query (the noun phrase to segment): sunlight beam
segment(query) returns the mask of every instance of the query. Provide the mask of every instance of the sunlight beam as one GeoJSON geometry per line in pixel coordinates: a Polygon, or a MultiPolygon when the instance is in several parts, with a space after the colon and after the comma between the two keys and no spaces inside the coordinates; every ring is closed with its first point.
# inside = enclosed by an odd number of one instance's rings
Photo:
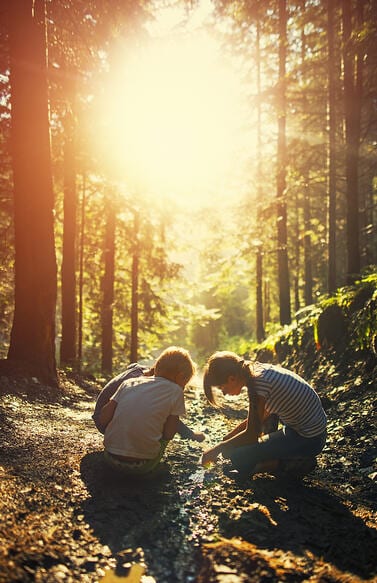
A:
{"type": "Polygon", "coordinates": [[[117,175],[158,196],[180,198],[182,202],[201,204],[222,191],[231,190],[243,159],[246,142],[254,139],[248,125],[243,90],[238,74],[228,64],[217,41],[204,30],[176,33],[150,39],[141,46],[130,49],[119,48],[117,56],[111,64],[111,72],[97,116],[101,121],[100,141],[104,158],[117,175]]]}

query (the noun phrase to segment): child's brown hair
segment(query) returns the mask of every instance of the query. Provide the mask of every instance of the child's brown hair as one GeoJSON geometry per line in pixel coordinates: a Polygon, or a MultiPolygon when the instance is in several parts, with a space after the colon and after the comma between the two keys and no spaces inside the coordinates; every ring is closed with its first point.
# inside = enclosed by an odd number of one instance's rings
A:
{"type": "Polygon", "coordinates": [[[164,350],[157,359],[154,368],[154,372],[156,376],[170,377],[175,375],[180,372],[183,373],[188,382],[192,378],[196,371],[196,367],[188,351],[181,347],[171,346],[164,350]]]}
{"type": "Polygon", "coordinates": [[[259,434],[261,431],[261,421],[259,418],[257,410],[255,385],[254,377],[251,371],[252,365],[251,361],[246,361],[233,352],[227,351],[218,351],[211,356],[208,361],[204,370],[203,381],[203,386],[206,397],[212,405],[216,406],[216,401],[213,392],[213,387],[218,387],[226,383],[230,375],[243,379],[248,390],[248,394],[251,407],[253,424],[259,434]]]}

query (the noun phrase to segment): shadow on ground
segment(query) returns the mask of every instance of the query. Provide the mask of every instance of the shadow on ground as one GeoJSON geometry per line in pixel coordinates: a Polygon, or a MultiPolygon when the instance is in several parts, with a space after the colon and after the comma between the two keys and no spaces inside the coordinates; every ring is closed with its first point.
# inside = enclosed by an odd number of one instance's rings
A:
{"type": "Polygon", "coordinates": [[[219,531],[225,538],[239,537],[269,551],[277,548],[300,555],[307,551],[334,565],[342,572],[350,572],[362,578],[370,578],[376,569],[377,533],[349,510],[338,497],[322,487],[311,482],[285,481],[267,477],[257,477],[252,482],[249,499],[249,503],[230,514],[223,513],[219,519],[219,531]]]}
{"type": "Polygon", "coordinates": [[[91,496],[83,504],[80,510],[102,544],[107,545],[117,561],[116,570],[118,574],[122,572],[122,564],[141,563],[145,561],[148,566],[148,573],[157,579],[172,582],[186,580],[193,568],[189,564],[193,551],[187,547],[187,533],[189,529],[189,520],[185,512],[174,478],[170,472],[168,465],[162,464],[160,469],[150,477],[126,477],[107,467],[101,451],[87,454],[81,461],[81,476],[91,496]]]}
{"type": "Polygon", "coordinates": [[[195,523],[195,511],[189,505],[202,507],[207,513],[207,527],[212,522],[217,524],[217,531],[224,540],[241,539],[263,551],[301,558],[304,564],[310,553],[322,561],[332,565],[342,573],[351,573],[366,580],[372,576],[376,569],[377,533],[360,518],[354,515],[341,499],[313,479],[304,481],[284,480],[261,475],[245,482],[230,481],[226,476],[219,475],[214,482],[204,482],[196,487],[198,497],[190,501],[186,500],[176,476],[165,466],[152,478],[125,478],[107,469],[100,451],[86,455],[81,461],[81,475],[90,493],[81,510],[101,543],[109,547],[118,564],[146,560],[148,572],[161,581],[195,581],[195,571],[200,563],[199,546],[193,545],[193,531],[204,527],[195,523]]]}

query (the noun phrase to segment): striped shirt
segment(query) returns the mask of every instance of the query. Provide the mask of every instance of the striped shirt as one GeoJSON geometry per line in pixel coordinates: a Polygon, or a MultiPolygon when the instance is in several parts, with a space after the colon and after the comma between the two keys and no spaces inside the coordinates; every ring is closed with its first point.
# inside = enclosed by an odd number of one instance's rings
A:
{"type": "Polygon", "coordinates": [[[284,368],[269,364],[256,362],[253,366],[254,385],[256,393],[265,399],[265,408],[268,414],[277,414],[283,424],[291,428],[304,437],[312,437],[320,435],[326,428],[326,416],[319,397],[313,388],[303,379],[298,375],[284,368]]]}

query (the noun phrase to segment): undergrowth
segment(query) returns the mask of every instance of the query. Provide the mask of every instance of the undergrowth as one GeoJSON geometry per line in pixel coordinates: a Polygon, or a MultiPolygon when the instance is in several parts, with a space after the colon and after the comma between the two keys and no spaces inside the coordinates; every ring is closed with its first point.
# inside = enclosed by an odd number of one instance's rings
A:
{"type": "Polygon", "coordinates": [[[315,305],[307,307],[296,314],[296,318],[290,326],[285,326],[275,333],[270,335],[255,349],[255,356],[260,360],[275,362],[288,366],[293,365],[310,378],[319,365],[343,369],[344,373],[357,362],[362,362],[367,372],[376,370],[377,362],[377,271],[366,274],[352,285],[338,289],[335,294],[322,297],[315,305]]]}

